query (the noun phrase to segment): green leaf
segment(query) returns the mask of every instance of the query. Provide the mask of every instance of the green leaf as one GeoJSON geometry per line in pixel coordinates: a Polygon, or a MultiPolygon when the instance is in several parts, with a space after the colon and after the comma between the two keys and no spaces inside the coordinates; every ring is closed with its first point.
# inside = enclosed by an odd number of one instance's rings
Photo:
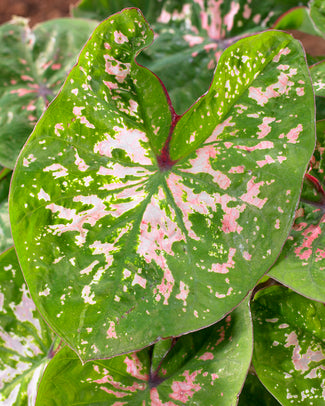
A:
{"type": "Polygon", "coordinates": [[[325,240],[325,218],[324,214],[325,204],[325,194],[324,187],[325,177],[324,173],[325,167],[324,157],[325,137],[325,121],[319,121],[317,124],[317,142],[315,151],[311,163],[311,168],[306,176],[299,206],[296,213],[295,220],[292,230],[277,262],[269,273],[270,276],[299,293],[309,298],[320,301],[325,302],[325,252],[324,248],[325,240]]]}
{"type": "Polygon", "coordinates": [[[301,405],[307,405],[320,406],[324,405],[325,395],[324,389],[325,369],[325,348],[324,344],[325,332],[325,310],[324,305],[307,299],[283,287],[275,286],[264,290],[259,291],[251,305],[252,309],[254,332],[254,347],[253,364],[259,378],[265,387],[278,399],[282,406],[301,405]]]}
{"type": "Polygon", "coordinates": [[[40,316],[31,299],[19,266],[15,251],[11,248],[0,256],[0,405],[17,406],[34,405],[38,383],[44,369],[52,355],[54,336],[40,316]]]}
{"type": "Polygon", "coordinates": [[[83,403],[89,405],[155,405],[179,406],[184,404],[229,406],[237,404],[237,397],[243,385],[252,354],[252,331],[248,303],[247,299],[243,304],[219,323],[208,328],[179,338],[161,361],[157,370],[153,368],[151,356],[158,344],[151,348],[127,355],[122,355],[108,360],[90,361],[83,365],[72,350],[66,347],[57,354],[49,364],[40,385],[36,405],[61,406],[83,403]]]}
{"type": "Polygon", "coordinates": [[[254,405],[263,406],[279,406],[280,404],[265,388],[261,383],[255,374],[248,374],[246,379],[245,384],[239,398],[238,406],[250,406],[254,405]]]}
{"type": "Polygon", "coordinates": [[[84,359],[102,358],[142,348],[158,340],[196,330],[216,322],[238,305],[275,261],[290,231],[304,173],[314,147],[314,127],[313,94],[308,71],[300,44],[285,33],[269,32],[243,40],[228,48],[222,56],[213,82],[208,93],[182,117],[176,116],[158,77],[134,62],[134,56],[152,40],[153,33],[137,9],[129,9],[108,19],[98,27],[81,53],[78,64],[71,72],[61,92],[43,115],[19,158],[12,182],[10,198],[10,212],[13,236],[21,265],[35,303],[49,324],[84,359]],[[51,290],[49,296],[38,296],[47,287],[51,290]]]}
{"type": "Polygon", "coordinates": [[[76,60],[76,56],[96,25],[93,21],[74,19],[62,19],[52,20],[38,25],[30,30],[26,20],[20,18],[0,26],[0,70],[1,74],[0,93],[0,164],[9,168],[13,168],[18,155],[26,140],[40,116],[49,102],[55,96],[76,60]]]}
{"type": "Polygon", "coordinates": [[[317,30],[318,30],[319,34],[325,37],[325,5],[323,0],[312,0],[310,4],[310,15],[314,23],[317,30]]]}

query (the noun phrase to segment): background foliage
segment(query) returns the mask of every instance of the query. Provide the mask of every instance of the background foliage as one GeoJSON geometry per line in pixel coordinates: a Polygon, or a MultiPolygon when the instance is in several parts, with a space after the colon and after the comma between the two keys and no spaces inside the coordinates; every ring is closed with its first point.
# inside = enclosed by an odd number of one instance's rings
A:
{"type": "Polygon", "coordinates": [[[4,79],[0,88],[0,273],[0,401],[7,405],[64,405],[82,401],[112,405],[134,404],[163,405],[203,404],[238,405],[323,405],[325,397],[324,305],[324,185],[323,164],[324,138],[324,57],[307,57],[314,92],[301,46],[288,35],[268,29],[295,29],[324,37],[324,2],[232,1],[83,1],[73,9],[71,19],[48,21],[30,29],[26,20],[16,19],[1,26],[0,70],[4,79]],[[155,33],[155,42],[149,47],[153,34],[135,9],[118,15],[100,25],[84,45],[99,21],[127,6],[140,7],[155,33]],[[19,157],[10,192],[11,225],[16,251],[13,247],[8,210],[9,183],[18,154],[45,108],[46,110],[19,157]],[[131,147],[122,139],[125,129],[131,130],[137,142],[131,147]],[[317,142],[314,150],[313,92],[316,96],[317,142]],[[141,217],[152,224],[141,230],[141,217]],[[236,52],[242,60],[234,64],[236,52]],[[159,225],[154,216],[165,219],[159,225]],[[211,205],[211,196],[220,206],[211,205]],[[100,216],[109,208],[110,216],[100,216]],[[178,197],[177,189],[187,192],[178,197]],[[139,66],[147,66],[154,74],[139,66]]]}

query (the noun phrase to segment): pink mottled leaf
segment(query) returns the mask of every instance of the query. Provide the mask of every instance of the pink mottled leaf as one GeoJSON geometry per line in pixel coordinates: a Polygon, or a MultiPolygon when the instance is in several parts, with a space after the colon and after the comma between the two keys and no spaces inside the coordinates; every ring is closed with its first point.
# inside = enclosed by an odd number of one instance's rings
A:
{"type": "Polygon", "coordinates": [[[76,354],[67,347],[60,351],[49,364],[44,374],[39,390],[36,406],[45,404],[61,406],[83,403],[89,405],[102,404],[120,406],[125,405],[160,406],[203,405],[227,406],[236,404],[238,395],[242,387],[250,364],[252,352],[252,329],[247,299],[238,308],[217,324],[203,330],[183,336],[176,340],[166,340],[166,351],[155,350],[165,341],[156,344],[153,348],[149,348],[133,353],[112,358],[108,360],[90,361],[82,365],[76,354]],[[160,362],[156,363],[153,359],[153,353],[161,354],[160,362]]]}
{"type": "Polygon", "coordinates": [[[156,39],[154,44],[139,55],[138,62],[147,67],[159,76],[166,86],[176,112],[180,114],[187,110],[210,84],[213,76],[214,71],[222,51],[243,36],[270,28],[279,16],[291,8],[300,5],[307,5],[307,0],[300,1],[294,0],[273,0],[267,3],[256,0],[234,0],[230,1],[218,0],[201,1],[193,0],[121,0],[117,1],[105,0],[82,0],[73,10],[73,15],[101,20],[125,7],[134,6],[140,8],[154,30],[156,39]]]}
{"type": "Polygon", "coordinates": [[[325,145],[325,120],[317,122],[317,142],[313,157],[311,161],[310,168],[305,178],[300,203],[296,212],[294,224],[289,237],[277,262],[269,273],[269,275],[299,293],[309,298],[323,302],[325,302],[325,201],[325,177],[324,173],[325,167],[324,157],[325,145]]]}
{"type": "Polygon", "coordinates": [[[27,21],[21,18],[17,18],[12,21],[0,26],[0,70],[1,74],[0,91],[0,164],[9,168],[13,168],[19,153],[31,131],[44,110],[59,90],[67,74],[75,62],[78,53],[96,25],[95,21],[90,21],[78,19],[57,19],[42,23],[31,29],[27,21]]]}
{"type": "Polygon", "coordinates": [[[259,378],[263,384],[283,406],[300,405],[306,405],[322,406],[325,401],[324,381],[325,377],[325,348],[324,344],[325,320],[325,314],[324,305],[305,298],[284,287],[274,286],[258,292],[252,304],[252,310],[254,330],[254,347],[253,364],[259,378]]]}
{"type": "Polygon", "coordinates": [[[227,49],[222,56],[209,91],[181,117],[176,114],[164,87],[155,75],[135,61],[137,54],[153,40],[153,33],[138,9],[128,9],[107,19],[95,31],[83,50],[60,93],[40,120],[19,158],[13,178],[10,197],[10,212],[13,236],[20,262],[34,301],[49,324],[84,359],[109,357],[148,346],[161,338],[176,336],[202,328],[218,321],[238,305],[275,261],[290,231],[304,173],[314,147],[314,110],[312,86],[301,45],[289,35],[275,31],[243,39],[227,49]],[[38,296],[46,284],[51,288],[50,296],[38,296]]]}

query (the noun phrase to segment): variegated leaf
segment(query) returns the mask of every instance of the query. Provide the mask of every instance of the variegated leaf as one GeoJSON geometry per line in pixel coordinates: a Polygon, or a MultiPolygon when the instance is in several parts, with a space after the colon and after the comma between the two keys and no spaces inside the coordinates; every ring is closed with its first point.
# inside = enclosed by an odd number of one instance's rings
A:
{"type": "Polygon", "coordinates": [[[77,55],[83,45],[96,25],[94,21],[75,19],[62,19],[52,20],[38,25],[34,28],[30,29],[26,20],[17,17],[13,21],[0,26],[0,70],[1,74],[0,93],[0,163],[9,168],[13,168],[18,155],[26,140],[41,114],[60,88],[67,74],[76,60],[77,55]]]}
{"type": "Polygon", "coordinates": [[[45,367],[54,353],[54,336],[40,316],[31,299],[19,266],[15,251],[11,248],[0,256],[0,404],[4,406],[34,406],[39,382],[45,367]]]}
{"type": "Polygon", "coordinates": [[[159,339],[186,333],[214,323],[239,304],[276,259],[290,230],[303,176],[314,147],[314,126],[313,93],[301,45],[285,33],[269,32],[245,39],[228,48],[222,56],[213,82],[207,94],[183,116],[176,116],[164,87],[156,76],[135,62],[134,57],[152,41],[153,34],[140,12],[130,8],[106,20],[96,30],[82,52],[77,66],[73,69],[60,93],[40,120],[19,159],[13,178],[10,199],[12,231],[20,261],[34,301],[50,325],[85,359],[107,357],[144,347],[159,339]],[[39,295],[48,288],[49,295],[39,295]]]}
{"type": "Polygon", "coordinates": [[[317,142],[315,151],[311,163],[311,167],[305,179],[301,197],[301,201],[297,210],[294,223],[293,228],[277,262],[268,274],[272,277],[299,293],[314,300],[325,302],[325,194],[324,186],[325,182],[325,165],[324,161],[325,139],[325,121],[319,121],[317,124],[317,142]]]}
{"type": "Polygon", "coordinates": [[[259,291],[252,303],[252,310],[254,330],[254,347],[253,364],[259,378],[265,386],[283,406],[299,405],[310,406],[322,406],[325,402],[325,310],[324,305],[305,298],[283,287],[275,286],[259,291]]]}
{"type": "Polygon", "coordinates": [[[211,82],[216,65],[223,50],[243,36],[269,28],[281,14],[293,7],[303,4],[307,5],[307,0],[300,1],[294,0],[273,0],[272,5],[258,0],[236,0],[232,1],[216,0],[203,1],[191,0],[122,0],[118,1],[102,0],[82,0],[74,10],[75,15],[93,18],[100,20],[105,18],[112,13],[130,5],[139,7],[152,25],[155,32],[155,44],[138,56],[138,62],[147,67],[160,77],[168,91],[176,112],[181,114],[202,95],[202,90],[207,89],[211,82]]]}
{"type": "Polygon", "coordinates": [[[165,406],[198,405],[209,405],[228,406],[236,404],[238,395],[243,385],[250,362],[252,351],[252,330],[247,299],[245,302],[218,324],[198,332],[189,334],[171,342],[167,340],[168,347],[157,366],[153,367],[152,354],[160,343],[151,348],[145,349],[139,352],[119,356],[109,360],[91,361],[82,365],[76,354],[67,347],[60,351],[49,364],[40,385],[36,406],[51,405],[60,406],[80,404],[93,405],[165,406]]]}

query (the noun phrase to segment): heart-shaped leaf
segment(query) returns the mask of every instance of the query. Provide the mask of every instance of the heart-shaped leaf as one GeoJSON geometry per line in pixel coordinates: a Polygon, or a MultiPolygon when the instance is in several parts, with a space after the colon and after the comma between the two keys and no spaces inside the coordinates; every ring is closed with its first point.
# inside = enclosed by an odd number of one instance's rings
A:
{"type": "Polygon", "coordinates": [[[34,28],[30,29],[25,19],[17,19],[0,26],[0,70],[1,74],[0,91],[0,164],[9,168],[13,168],[18,155],[32,129],[45,108],[59,90],[67,74],[75,62],[78,53],[92,31],[96,26],[96,22],[78,19],[62,19],[52,20],[38,25],[34,28]]]}
{"type": "MultiPolygon", "coordinates": [[[[0,256],[0,404],[6,406],[19,406],[34,405],[39,381],[45,367],[53,355],[54,347],[54,336],[40,316],[33,302],[30,297],[18,263],[15,251],[11,248],[0,256]]],[[[47,295],[47,290],[42,293],[47,295]]]]}
{"type": "Polygon", "coordinates": [[[294,0],[272,0],[272,5],[258,0],[210,1],[184,0],[122,0],[118,1],[104,0],[82,0],[73,11],[74,15],[101,20],[114,12],[131,5],[139,7],[152,25],[155,32],[155,44],[138,56],[138,62],[153,71],[162,80],[168,91],[176,112],[180,114],[184,112],[202,95],[202,91],[210,85],[217,62],[223,50],[243,36],[256,31],[260,31],[272,26],[278,17],[292,7],[308,3],[307,0],[300,1],[294,0]]]}
{"type": "Polygon", "coordinates": [[[71,72],[61,92],[40,120],[19,158],[12,182],[10,201],[12,231],[21,265],[36,305],[54,330],[76,349],[82,359],[103,358],[144,347],[159,339],[186,333],[214,323],[237,306],[276,259],[290,230],[304,173],[314,147],[314,128],[313,93],[301,45],[289,35],[279,32],[269,32],[243,40],[226,50],[221,59],[213,82],[208,93],[182,117],[176,116],[163,86],[156,76],[136,63],[133,57],[152,40],[153,34],[139,10],[129,9],[108,19],[98,27],[81,53],[78,65],[71,72]],[[38,296],[47,287],[51,290],[48,296],[38,296]]]}
{"type": "Polygon", "coordinates": [[[324,186],[325,182],[325,169],[324,154],[325,140],[325,121],[319,121],[317,124],[317,142],[315,151],[311,163],[311,168],[306,176],[299,206],[296,213],[295,223],[288,239],[275,266],[270,270],[269,275],[299,293],[314,300],[325,302],[325,194],[324,186]]]}
{"type": "Polygon", "coordinates": [[[250,364],[252,349],[252,331],[248,303],[247,299],[237,309],[216,325],[182,337],[172,342],[167,340],[168,347],[160,361],[156,370],[153,366],[152,356],[160,342],[152,348],[145,349],[139,352],[116,357],[109,360],[91,361],[82,365],[76,354],[67,347],[61,350],[48,365],[40,385],[36,405],[51,405],[62,406],[82,403],[89,405],[101,404],[112,405],[174,406],[187,404],[196,405],[210,405],[227,406],[236,404],[238,394],[242,387],[250,364]]]}
{"type": "Polygon", "coordinates": [[[265,386],[279,401],[283,406],[300,405],[306,405],[320,406],[324,405],[325,397],[324,385],[325,379],[325,310],[324,305],[305,298],[283,287],[275,286],[258,292],[255,299],[252,303],[252,310],[254,330],[254,347],[253,364],[259,378],[265,386]]]}

